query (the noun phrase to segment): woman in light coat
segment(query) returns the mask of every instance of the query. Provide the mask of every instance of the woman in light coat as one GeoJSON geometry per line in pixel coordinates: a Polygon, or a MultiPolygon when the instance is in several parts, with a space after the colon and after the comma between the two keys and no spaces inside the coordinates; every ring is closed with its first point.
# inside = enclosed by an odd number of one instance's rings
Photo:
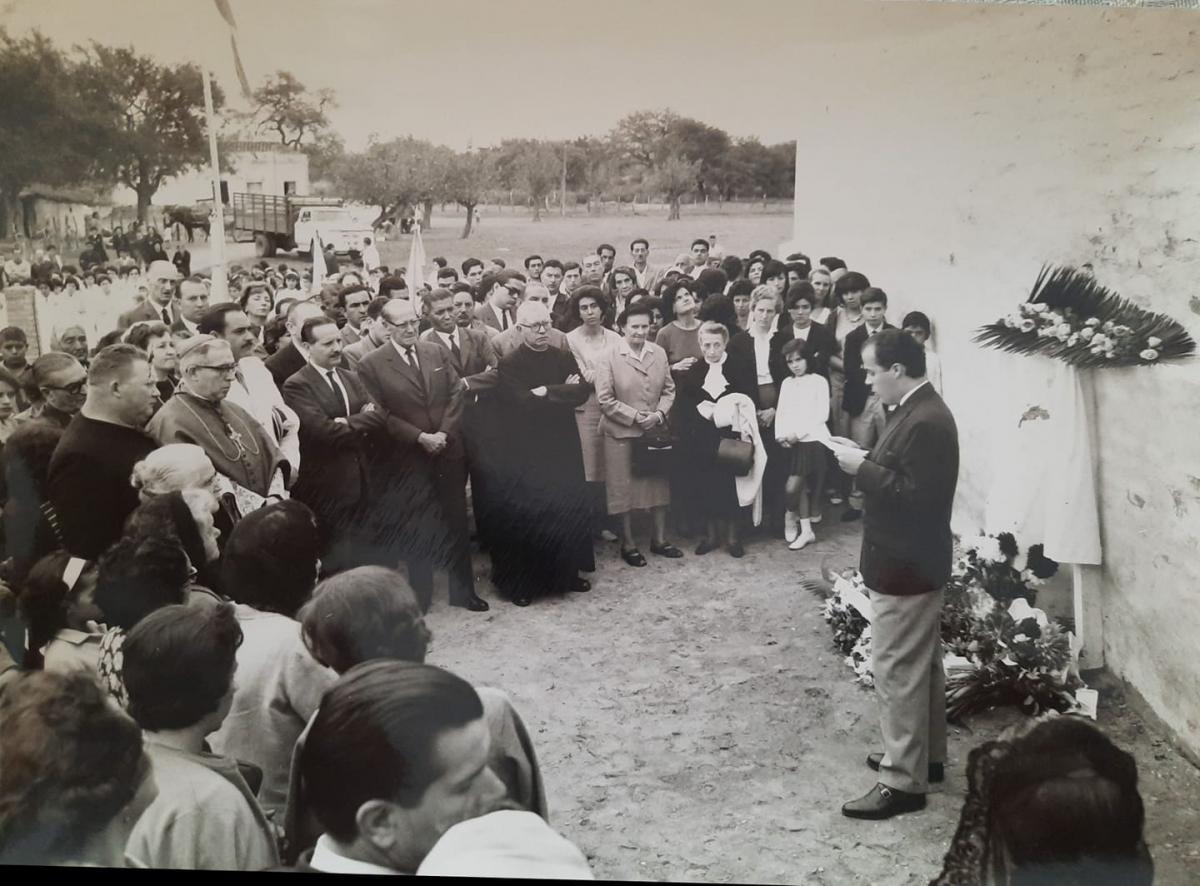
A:
{"type": "Polygon", "coordinates": [[[608,514],[622,516],[622,557],[630,566],[645,566],[647,562],[634,543],[631,516],[634,510],[651,510],[653,523],[652,553],[672,559],[682,557],[682,552],[665,539],[667,507],[671,501],[666,466],[661,473],[635,477],[632,467],[635,440],[664,425],[674,401],[675,387],[665,349],[647,340],[652,317],[651,307],[641,302],[628,306],[617,320],[625,336],[597,366],[595,374],[596,397],[602,414],[599,427],[603,436],[607,483],[606,489],[608,514]]]}

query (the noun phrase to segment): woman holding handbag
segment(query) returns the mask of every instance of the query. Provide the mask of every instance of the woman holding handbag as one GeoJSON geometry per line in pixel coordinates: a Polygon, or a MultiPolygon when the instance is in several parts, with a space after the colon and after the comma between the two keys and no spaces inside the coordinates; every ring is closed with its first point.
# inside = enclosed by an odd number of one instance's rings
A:
{"type": "Polygon", "coordinates": [[[636,302],[623,311],[617,321],[624,336],[595,367],[594,384],[601,415],[599,429],[603,437],[606,478],[607,509],[610,516],[621,515],[621,554],[626,563],[637,568],[648,564],[633,540],[632,519],[633,510],[650,510],[653,523],[651,553],[675,560],[684,554],[665,539],[666,517],[670,496],[668,473],[672,447],[666,429],[668,416],[674,402],[675,390],[665,349],[647,340],[653,312],[646,303],[636,302]]]}
{"type": "Polygon", "coordinates": [[[755,366],[746,356],[726,353],[729,335],[725,325],[708,321],[699,328],[699,341],[703,359],[682,374],[679,384],[678,432],[687,474],[696,491],[696,506],[706,523],[707,533],[694,552],[699,556],[719,548],[722,529],[726,535],[729,553],[736,558],[744,557],[744,548],[740,541],[739,502],[735,478],[751,469],[738,431],[731,429],[723,430],[715,424],[716,405],[723,398],[737,393],[753,399],[757,392],[755,366]]]}

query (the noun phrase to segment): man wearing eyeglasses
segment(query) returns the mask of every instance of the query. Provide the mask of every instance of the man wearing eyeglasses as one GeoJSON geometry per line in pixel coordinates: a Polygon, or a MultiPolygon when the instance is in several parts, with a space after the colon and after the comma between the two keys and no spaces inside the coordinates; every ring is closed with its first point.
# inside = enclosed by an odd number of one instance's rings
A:
{"type": "Polygon", "coordinates": [[[463,386],[447,347],[419,340],[420,322],[411,300],[394,299],[382,308],[381,318],[393,328],[390,342],[364,357],[358,365],[359,376],[372,399],[384,413],[392,445],[383,465],[387,488],[375,508],[375,522],[381,532],[380,542],[407,560],[409,578],[425,610],[432,601],[434,564],[447,566],[450,573],[450,604],[476,611],[487,611],[489,605],[476,595],[470,556],[465,488],[466,482],[465,452],[462,438],[463,386]]]}
{"type": "Polygon", "coordinates": [[[366,356],[389,341],[393,329],[382,314],[382,310],[391,300],[386,296],[379,296],[372,299],[367,305],[365,317],[360,327],[362,334],[358,340],[344,348],[342,354],[345,367],[352,371],[357,371],[358,364],[366,356]]]}
{"type": "Polygon", "coordinates": [[[32,422],[50,425],[65,429],[71,420],[80,410],[86,399],[87,376],[84,367],[73,357],[61,352],[50,352],[36,359],[32,365],[31,377],[41,399],[24,411],[13,416],[14,426],[32,422]]]}
{"type": "Polygon", "coordinates": [[[159,444],[188,443],[203,447],[217,471],[233,481],[235,495],[242,513],[258,509],[268,497],[286,498],[285,481],[290,474],[290,466],[275,442],[251,414],[226,399],[231,386],[235,383],[238,366],[229,343],[210,335],[199,335],[184,341],[179,353],[181,378],[177,391],[147,425],[147,431],[159,444]]]}

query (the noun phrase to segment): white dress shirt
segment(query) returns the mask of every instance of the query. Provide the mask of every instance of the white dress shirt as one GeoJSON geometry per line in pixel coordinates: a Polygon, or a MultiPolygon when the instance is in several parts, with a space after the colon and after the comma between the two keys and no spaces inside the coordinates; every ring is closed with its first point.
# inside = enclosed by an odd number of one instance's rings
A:
{"type": "Polygon", "coordinates": [[[331,841],[327,835],[322,835],[315,845],[309,865],[315,870],[326,873],[347,874],[366,874],[395,876],[401,872],[375,864],[348,858],[339,854],[333,849],[331,841]]]}
{"type": "Polygon", "coordinates": [[[896,408],[903,406],[906,401],[917,391],[929,383],[928,379],[926,379],[913,388],[901,398],[896,408]]]}

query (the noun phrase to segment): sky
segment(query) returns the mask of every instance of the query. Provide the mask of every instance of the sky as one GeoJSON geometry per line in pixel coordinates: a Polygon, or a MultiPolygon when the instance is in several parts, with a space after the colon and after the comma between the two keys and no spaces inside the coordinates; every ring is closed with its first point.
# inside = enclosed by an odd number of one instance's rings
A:
{"type": "MultiPolygon", "coordinates": [[[[410,134],[455,148],[495,144],[507,137],[558,139],[606,133],[629,112],[667,107],[740,136],[757,136],[766,144],[795,139],[802,121],[819,112],[823,101],[852,76],[865,48],[951,25],[971,10],[958,5],[858,0],[456,0],[229,0],[238,24],[241,55],[252,87],[280,68],[292,72],[310,89],[334,89],[339,105],[329,116],[350,150],[363,148],[372,132],[386,138],[410,134]]],[[[94,39],[108,45],[130,45],[165,62],[207,62],[228,96],[238,91],[226,29],[211,0],[0,0],[0,25],[16,36],[37,28],[64,48],[94,39]]]]}

